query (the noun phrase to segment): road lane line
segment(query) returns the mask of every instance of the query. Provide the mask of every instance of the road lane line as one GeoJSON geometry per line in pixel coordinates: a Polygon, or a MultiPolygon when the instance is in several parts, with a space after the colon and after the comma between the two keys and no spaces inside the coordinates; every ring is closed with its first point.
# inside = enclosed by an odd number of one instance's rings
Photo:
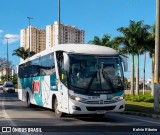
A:
{"type": "MultiPolygon", "coordinates": [[[[17,125],[11,120],[9,119],[11,119],[5,110],[4,101],[5,100],[3,100],[1,104],[2,104],[2,114],[4,117],[5,118],[9,118],[7,120],[9,124],[9,126],[11,126],[16,127],[17,125]]],[[[27,133],[18,132],[18,134],[26,135],[30,135],[31,134],[27,133]]],[[[5,98],[3,95],[3,99],[5,98]]]]}
{"type": "MultiPolygon", "coordinates": [[[[4,103],[4,101],[2,101],[2,114],[4,117],[5,118],[10,119],[10,118],[5,110],[4,103]]],[[[6,120],[9,122],[10,126],[16,126],[16,124],[12,121],[10,120],[6,120]]]]}
{"type": "Polygon", "coordinates": [[[133,118],[126,116],[121,116],[123,115],[119,116],[122,117],[132,119],[141,121],[150,123],[155,124],[159,124],[160,126],[160,123],[159,122],[155,122],[147,120],[145,120],[137,118],[133,118]]]}

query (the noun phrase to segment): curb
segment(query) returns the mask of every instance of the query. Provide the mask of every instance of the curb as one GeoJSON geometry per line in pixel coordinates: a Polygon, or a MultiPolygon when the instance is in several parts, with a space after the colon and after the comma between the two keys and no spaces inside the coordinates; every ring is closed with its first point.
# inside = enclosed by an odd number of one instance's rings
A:
{"type": "Polygon", "coordinates": [[[126,111],[121,113],[126,114],[138,116],[147,117],[158,119],[156,118],[160,119],[160,115],[152,114],[143,113],[139,112],[126,111]]]}

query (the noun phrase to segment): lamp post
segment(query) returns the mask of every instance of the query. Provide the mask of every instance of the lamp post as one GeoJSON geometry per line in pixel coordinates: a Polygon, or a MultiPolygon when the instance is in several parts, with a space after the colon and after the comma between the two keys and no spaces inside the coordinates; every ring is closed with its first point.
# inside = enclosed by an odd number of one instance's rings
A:
{"type": "Polygon", "coordinates": [[[159,79],[160,75],[160,66],[159,68],[160,64],[160,28],[159,30],[160,26],[160,0],[156,0],[156,25],[155,40],[155,71],[154,76],[155,74],[154,79],[154,111],[157,112],[159,111],[159,99],[158,94],[159,96],[160,83],[159,85],[160,81],[159,83],[160,77],[159,79]]]}
{"type": "Polygon", "coordinates": [[[58,44],[60,44],[61,39],[60,35],[61,37],[60,30],[60,0],[58,0],[58,44]]]}
{"type": "Polygon", "coordinates": [[[8,50],[8,39],[10,38],[6,37],[7,43],[7,81],[9,81],[9,63],[8,50]]]}
{"type": "Polygon", "coordinates": [[[31,17],[27,17],[27,18],[29,22],[29,48],[28,53],[28,57],[30,57],[30,49],[31,51],[30,46],[30,20],[34,18],[31,17]]]}

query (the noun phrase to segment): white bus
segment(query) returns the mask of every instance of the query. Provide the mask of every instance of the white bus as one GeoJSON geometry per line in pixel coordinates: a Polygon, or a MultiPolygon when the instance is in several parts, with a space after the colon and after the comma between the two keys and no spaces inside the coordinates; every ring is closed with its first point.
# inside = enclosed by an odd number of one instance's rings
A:
{"type": "Polygon", "coordinates": [[[20,63],[18,67],[18,95],[19,99],[26,102],[28,107],[31,107],[32,104],[48,108],[53,109],[56,117],[60,117],[65,114],[91,114],[104,115],[107,111],[116,112],[120,112],[124,111],[125,107],[124,90],[124,83],[123,66],[127,71],[127,65],[124,59],[118,55],[116,51],[111,48],[96,45],[80,44],[62,44],[54,47],[49,50],[45,50],[39,53],[20,63]]]}

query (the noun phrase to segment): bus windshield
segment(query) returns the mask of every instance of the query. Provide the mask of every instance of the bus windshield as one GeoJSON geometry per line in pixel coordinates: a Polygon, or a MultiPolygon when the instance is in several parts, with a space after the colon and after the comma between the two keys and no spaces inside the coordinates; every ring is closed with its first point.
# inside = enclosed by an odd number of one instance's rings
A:
{"type": "Polygon", "coordinates": [[[94,93],[115,93],[124,90],[123,77],[123,72],[121,62],[119,57],[118,56],[116,57],[107,56],[103,57],[99,56],[91,56],[77,55],[71,54],[73,55],[69,55],[70,59],[70,85],[73,90],[81,92],[94,93]]]}

